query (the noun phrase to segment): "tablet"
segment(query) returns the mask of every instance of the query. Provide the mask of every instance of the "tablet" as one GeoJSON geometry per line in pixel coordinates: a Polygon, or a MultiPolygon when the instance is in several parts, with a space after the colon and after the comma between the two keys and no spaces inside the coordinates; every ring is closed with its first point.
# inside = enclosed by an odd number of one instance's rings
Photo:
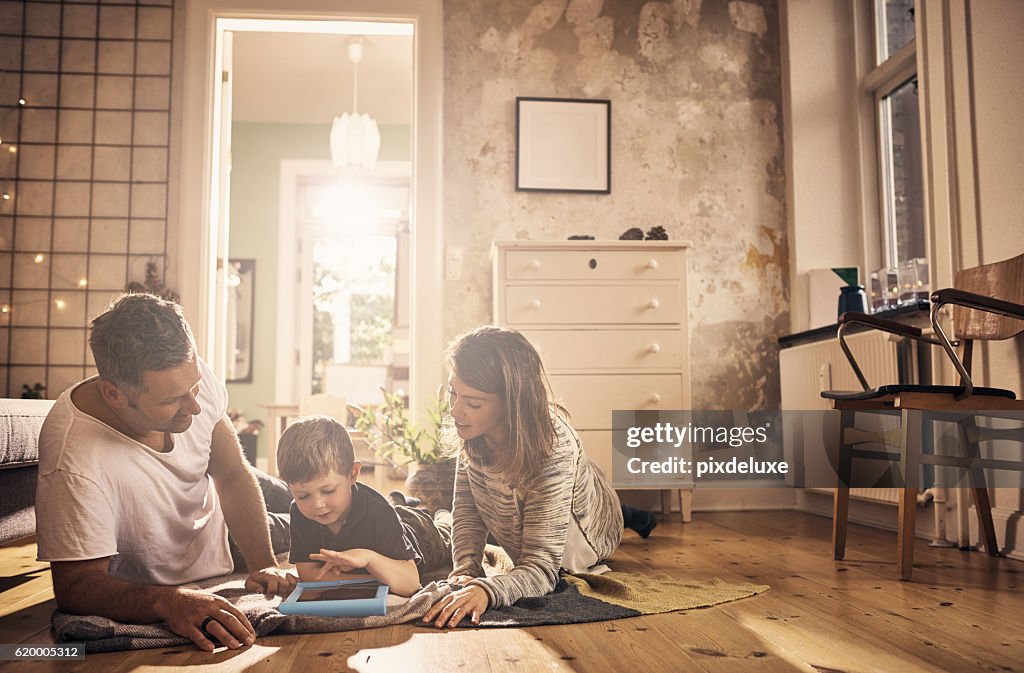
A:
{"type": "Polygon", "coordinates": [[[386,604],[389,587],[374,579],[355,579],[319,582],[299,582],[294,590],[279,606],[279,611],[285,614],[303,614],[325,616],[345,616],[352,617],[381,616],[386,614],[386,604]]]}

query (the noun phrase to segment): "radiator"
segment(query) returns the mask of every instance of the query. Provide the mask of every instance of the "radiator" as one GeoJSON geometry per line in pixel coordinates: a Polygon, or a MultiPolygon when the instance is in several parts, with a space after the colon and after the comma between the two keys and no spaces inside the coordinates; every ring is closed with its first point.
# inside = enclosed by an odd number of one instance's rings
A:
{"type": "MultiPolygon", "coordinates": [[[[782,410],[809,410],[830,408],[830,403],[819,396],[822,390],[857,390],[861,387],[836,338],[827,340],[785,348],[780,351],[781,405],[782,410]]],[[[870,385],[898,382],[899,374],[896,342],[889,339],[887,334],[875,331],[847,335],[847,342],[870,385]]]]}
{"type": "MultiPolygon", "coordinates": [[[[781,406],[782,410],[803,410],[830,409],[830,403],[819,395],[821,391],[830,389],[845,390],[857,390],[861,387],[836,338],[787,348],[780,350],[781,406]]],[[[897,343],[889,339],[887,334],[875,331],[847,334],[847,341],[870,386],[899,381],[897,343]]],[[[894,505],[899,503],[899,489],[885,488],[860,488],[850,490],[851,498],[894,505]]],[[[833,488],[812,488],[806,490],[832,495],[833,488]]]]}
{"type": "MultiPolygon", "coordinates": [[[[850,498],[884,504],[898,505],[901,489],[891,488],[850,488],[850,498]]],[[[834,489],[830,488],[808,488],[807,491],[831,495],[833,494],[834,489]]]]}

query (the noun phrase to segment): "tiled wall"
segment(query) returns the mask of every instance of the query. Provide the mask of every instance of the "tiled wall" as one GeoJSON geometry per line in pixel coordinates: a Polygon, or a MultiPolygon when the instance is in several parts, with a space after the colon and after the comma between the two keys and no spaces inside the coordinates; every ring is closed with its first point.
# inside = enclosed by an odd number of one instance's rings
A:
{"type": "Polygon", "coordinates": [[[142,2],[54,2],[0,0],[0,178],[5,196],[0,205],[0,396],[20,397],[23,384],[43,383],[46,397],[55,398],[66,387],[93,372],[85,326],[129,280],[143,281],[146,262],[153,261],[161,271],[166,268],[169,141],[173,0],[146,0],[142,2]]]}

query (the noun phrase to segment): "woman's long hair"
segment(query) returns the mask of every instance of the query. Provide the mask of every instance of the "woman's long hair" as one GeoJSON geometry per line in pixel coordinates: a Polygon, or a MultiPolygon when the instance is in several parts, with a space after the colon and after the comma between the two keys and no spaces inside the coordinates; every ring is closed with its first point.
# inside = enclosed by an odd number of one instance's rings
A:
{"type": "Polygon", "coordinates": [[[509,484],[521,487],[551,453],[554,439],[554,430],[551,418],[548,380],[538,352],[519,331],[486,325],[457,337],[449,344],[446,355],[449,368],[465,385],[500,397],[504,408],[504,423],[509,443],[507,450],[494,453],[487,451],[484,438],[480,437],[461,443],[462,454],[476,462],[486,459],[489,468],[501,473],[509,484]]]}

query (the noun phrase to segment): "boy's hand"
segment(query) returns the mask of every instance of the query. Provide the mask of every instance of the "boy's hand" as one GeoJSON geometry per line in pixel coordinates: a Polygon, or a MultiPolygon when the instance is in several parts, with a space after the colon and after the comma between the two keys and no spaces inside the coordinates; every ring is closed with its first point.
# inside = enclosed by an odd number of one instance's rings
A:
{"type": "Polygon", "coordinates": [[[295,587],[298,580],[297,576],[287,570],[277,567],[269,567],[250,573],[245,582],[245,589],[249,591],[262,591],[266,596],[275,595],[287,596],[295,587]]]}
{"type": "Polygon", "coordinates": [[[321,548],[320,553],[310,554],[309,558],[314,561],[319,561],[325,563],[317,577],[319,581],[333,570],[337,572],[349,572],[353,570],[367,568],[370,562],[370,551],[365,549],[352,549],[340,552],[321,548]]]}

